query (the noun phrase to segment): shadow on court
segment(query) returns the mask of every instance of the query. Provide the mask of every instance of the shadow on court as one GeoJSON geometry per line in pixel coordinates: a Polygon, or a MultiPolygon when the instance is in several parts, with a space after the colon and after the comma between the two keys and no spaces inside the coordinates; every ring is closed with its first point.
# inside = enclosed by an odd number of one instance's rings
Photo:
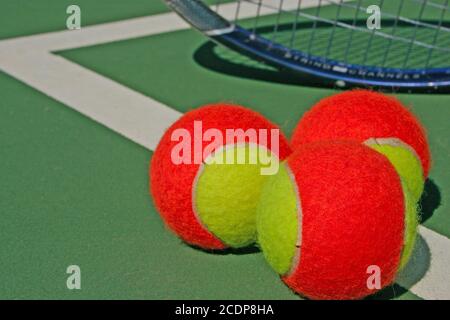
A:
{"type": "Polygon", "coordinates": [[[420,222],[423,223],[432,217],[436,209],[440,206],[441,202],[441,195],[439,189],[435,183],[431,179],[427,179],[425,182],[424,190],[421,198],[419,202],[419,210],[420,222]]]}
{"type": "MultiPolygon", "coordinates": [[[[387,287],[373,295],[364,298],[368,300],[380,300],[393,299],[399,297],[404,294],[413,286],[422,279],[430,267],[431,255],[429,246],[420,234],[418,234],[413,253],[408,263],[398,275],[395,283],[387,287]]],[[[441,195],[438,187],[431,178],[425,181],[424,191],[419,203],[419,212],[420,222],[423,223],[432,217],[434,212],[441,205],[441,195]]],[[[261,253],[260,249],[255,245],[237,249],[233,248],[229,248],[225,250],[207,250],[194,246],[190,245],[193,249],[212,254],[225,255],[243,255],[261,253]]],[[[305,298],[297,294],[301,299],[305,298]]]]}
{"type": "Polygon", "coordinates": [[[224,255],[245,255],[249,254],[260,253],[261,252],[259,248],[255,245],[239,248],[227,248],[223,250],[210,250],[206,249],[196,246],[188,244],[186,244],[190,247],[196,250],[204,252],[209,254],[224,255]]]}

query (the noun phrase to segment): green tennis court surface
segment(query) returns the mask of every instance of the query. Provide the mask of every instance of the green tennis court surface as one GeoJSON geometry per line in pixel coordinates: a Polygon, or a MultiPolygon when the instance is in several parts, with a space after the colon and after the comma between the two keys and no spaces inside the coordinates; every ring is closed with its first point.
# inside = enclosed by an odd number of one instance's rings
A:
{"type": "MultiPolygon", "coordinates": [[[[293,84],[286,81],[269,81],[271,69],[253,65],[242,59],[247,68],[243,74],[220,71],[219,61],[226,66],[240,58],[234,54],[213,46],[201,34],[189,29],[159,1],[135,0],[124,2],[119,0],[83,1],[20,0],[3,3],[0,18],[4,26],[0,31],[0,177],[0,298],[7,299],[117,299],[299,299],[276,276],[257,249],[211,254],[187,246],[165,229],[148,194],[148,165],[154,147],[163,129],[181,113],[205,103],[228,101],[248,106],[260,112],[278,124],[289,135],[300,116],[319,99],[337,91],[293,84]],[[82,11],[82,31],[65,31],[66,7],[77,3],[82,11]],[[66,267],[77,264],[81,269],[81,290],[68,290],[66,267]]],[[[450,95],[398,94],[399,98],[413,110],[427,128],[433,157],[433,165],[422,202],[422,228],[412,264],[394,285],[377,294],[376,299],[433,299],[450,297],[450,239],[450,95]]]]}

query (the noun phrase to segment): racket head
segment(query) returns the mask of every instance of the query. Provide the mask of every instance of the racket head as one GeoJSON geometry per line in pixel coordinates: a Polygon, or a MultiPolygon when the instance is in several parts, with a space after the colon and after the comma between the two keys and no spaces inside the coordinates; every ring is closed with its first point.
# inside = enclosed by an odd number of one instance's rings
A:
{"type": "Polygon", "coordinates": [[[450,56],[450,16],[448,0],[409,0],[387,1],[379,0],[380,12],[384,17],[381,21],[381,29],[368,28],[366,1],[322,0],[312,1],[291,0],[277,1],[255,0],[244,0],[222,6],[217,12],[198,0],[165,0],[170,6],[196,28],[216,42],[255,60],[263,62],[280,70],[319,82],[327,86],[347,87],[361,86],[388,88],[392,90],[436,91],[440,92],[448,90],[450,83],[450,64],[447,57],[450,56]],[[309,7],[301,3],[309,3],[309,7]]]}

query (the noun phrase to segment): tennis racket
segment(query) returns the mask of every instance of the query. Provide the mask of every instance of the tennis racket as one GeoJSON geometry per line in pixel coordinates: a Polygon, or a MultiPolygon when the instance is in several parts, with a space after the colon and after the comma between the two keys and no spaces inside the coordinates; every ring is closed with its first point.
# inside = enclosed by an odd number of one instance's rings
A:
{"type": "Polygon", "coordinates": [[[439,89],[450,86],[450,0],[296,0],[249,0],[229,1],[209,7],[203,0],[164,0],[168,5],[191,25],[216,42],[242,54],[282,70],[287,70],[296,74],[317,78],[324,82],[342,87],[357,86],[404,88],[412,89],[416,88],[439,89]]]}

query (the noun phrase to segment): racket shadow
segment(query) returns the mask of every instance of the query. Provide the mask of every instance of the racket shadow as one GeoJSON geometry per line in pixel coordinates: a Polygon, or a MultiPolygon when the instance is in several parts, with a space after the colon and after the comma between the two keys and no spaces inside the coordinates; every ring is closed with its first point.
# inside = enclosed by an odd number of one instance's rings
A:
{"type": "Polygon", "coordinates": [[[286,70],[280,70],[275,68],[253,60],[245,56],[239,54],[226,48],[221,47],[212,41],[208,41],[196,50],[193,57],[195,62],[206,69],[223,74],[236,77],[267,82],[283,84],[316,87],[326,87],[333,86],[332,82],[325,84],[323,79],[318,79],[308,74],[304,74],[301,76],[297,73],[290,72],[286,70]],[[220,49],[221,53],[217,53],[220,49]]]}

